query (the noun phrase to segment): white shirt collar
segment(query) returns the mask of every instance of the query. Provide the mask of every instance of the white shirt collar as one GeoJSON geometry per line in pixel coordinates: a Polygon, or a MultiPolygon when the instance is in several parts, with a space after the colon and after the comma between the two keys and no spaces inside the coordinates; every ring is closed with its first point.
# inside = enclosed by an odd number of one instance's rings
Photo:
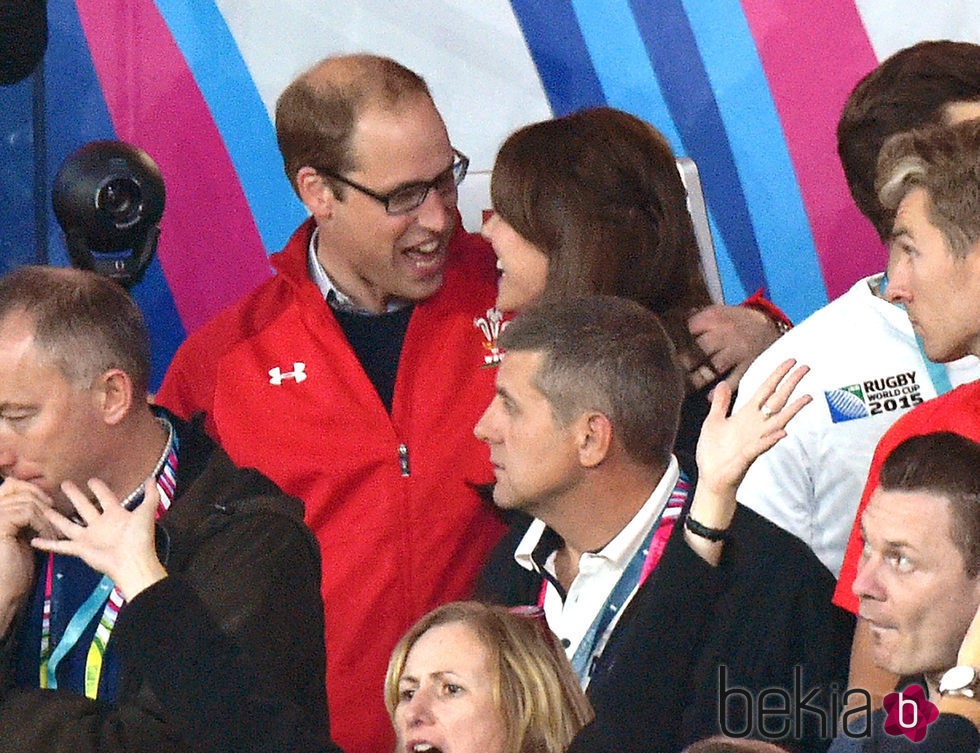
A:
{"type": "MultiPolygon", "coordinates": [[[[679,478],[679,468],[677,460],[672,456],[666,471],[652,493],[633,517],[616,536],[597,552],[588,554],[608,560],[616,568],[623,569],[642,544],[645,538],[662,513],[679,478]]],[[[538,570],[531,557],[546,528],[546,523],[536,518],[517,547],[514,556],[516,562],[522,567],[531,571],[538,570]]]]}
{"type": "MultiPolygon", "coordinates": [[[[316,253],[319,228],[315,227],[311,235],[308,251],[307,267],[310,278],[320,291],[325,300],[335,309],[372,315],[373,312],[366,311],[353,302],[351,298],[340,290],[333,282],[323,267],[316,253]]],[[[390,300],[386,308],[386,312],[390,313],[401,309],[410,304],[410,301],[395,298],[390,300]]]]}

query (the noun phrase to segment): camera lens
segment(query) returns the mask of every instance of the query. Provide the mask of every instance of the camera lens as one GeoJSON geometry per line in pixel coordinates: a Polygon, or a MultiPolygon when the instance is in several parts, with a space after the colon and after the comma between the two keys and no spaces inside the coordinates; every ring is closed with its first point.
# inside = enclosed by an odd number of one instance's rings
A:
{"type": "Polygon", "coordinates": [[[108,214],[111,221],[118,229],[129,227],[139,221],[142,208],[142,193],[139,183],[130,176],[117,176],[109,179],[102,184],[96,196],[96,208],[108,214]]]}

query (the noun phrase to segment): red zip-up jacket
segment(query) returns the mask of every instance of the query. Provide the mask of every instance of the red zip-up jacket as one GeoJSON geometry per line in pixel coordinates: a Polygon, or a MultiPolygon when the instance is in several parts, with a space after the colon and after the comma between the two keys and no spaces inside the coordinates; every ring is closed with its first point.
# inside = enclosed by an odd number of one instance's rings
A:
{"type": "Polygon", "coordinates": [[[453,238],[443,286],[435,295],[415,306],[404,338],[390,416],[322,295],[307,274],[307,253],[314,224],[307,220],[271,262],[279,273],[189,337],[176,353],[156,400],[183,417],[204,410],[208,428],[238,465],[257,468],[305,504],[305,518],[321,546],[326,630],[328,700],[333,738],[349,753],[376,753],[392,749],[393,737],[383,702],[383,680],[390,651],[414,620],[440,603],[468,596],[487,555],[505,529],[492,505],[482,502],[472,486],[493,481],[487,447],[473,437],[473,427],[492,397],[495,369],[486,367],[493,354],[491,311],[496,293],[493,255],[484,240],[458,229],[453,238]]]}

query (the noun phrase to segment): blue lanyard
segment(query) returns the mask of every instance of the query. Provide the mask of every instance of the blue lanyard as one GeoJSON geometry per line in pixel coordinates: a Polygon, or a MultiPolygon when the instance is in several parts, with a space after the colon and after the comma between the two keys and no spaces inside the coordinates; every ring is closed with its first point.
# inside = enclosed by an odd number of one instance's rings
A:
{"type": "MultiPolygon", "coordinates": [[[[115,615],[122,604],[122,596],[117,594],[118,600],[107,606],[113,595],[114,585],[111,579],[104,575],[91,593],[71,617],[56,647],[52,650],[47,648],[51,639],[49,618],[53,600],[55,559],[52,555],[48,562],[48,585],[45,590],[45,602],[42,619],[40,662],[40,687],[54,690],[58,688],[57,670],[62,659],[74,648],[87,628],[100,611],[104,612],[102,626],[97,629],[93,642],[102,646],[97,658],[97,667],[94,671],[94,684],[90,693],[88,687],[90,671],[89,661],[86,661],[86,695],[95,699],[98,693],[98,684],[102,669],[102,656],[115,622],[115,615]],[[113,613],[110,622],[104,622],[111,608],[113,613]],[[101,628],[105,628],[106,635],[99,634],[101,628]]],[[[166,422],[169,433],[168,443],[158,466],[152,474],[156,479],[161,501],[157,513],[157,517],[169,507],[175,491],[178,439],[172,426],[166,422]]],[[[138,487],[122,504],[131,511],[143,501],[142,487],[138,487]]]]}
{"type": "MultiPolygon", "coordinates": [[[[935,389],[937,396],[943,395],[951,390],[952,386],[948,376],[948,372],[943,364],[937,363],[930,360],[926,355],[921,337],[915,332],[915,337],[918,348],[925,365],[926,369],[935,389]]],[[[879,295],[883,298],[888,283],[887,270],[882,276],[879,286],[879,295]]],[[[895,304],[902,308],[905,308],[899,304],[895,304]]]]}
{"type": "Polygon", "coordinates": [[[91,594],[75,613],[69,622],[58,645],[52,652],[46,666],[47,683],[46,687],[50,689],[58,689],[56,672],[59,663],[76,644],[84,631],[98,612],[103,609],[113,588],[113,583],[106,575],[101,580],[91,594]]]}
{"type": "MultiPolygon", "coordinates": [[[[571,660],[572,667],[578,677],[583,688],[587,686],[600,653],[597,649],[601,638],[605,636],[613,618],[622,608],[628,598],[640,584],[640,579],[655,534],[662,522],[668,504],[665,504],[637,552],[633,555],[607,599],[583,638],[571,660]]],[[[682,472],[670,498],[679,493],[683,493],[687,483],[682,472]]]]}
{"type": "Polygon", "coordinates": [[[948,376],[948,372],[943,364],[937,363],[930,360],[925,353],[921,338],[916,332],[916,341],[930,378],[938,396],[942,395],[951,390],[952,386],[948,376]]]}

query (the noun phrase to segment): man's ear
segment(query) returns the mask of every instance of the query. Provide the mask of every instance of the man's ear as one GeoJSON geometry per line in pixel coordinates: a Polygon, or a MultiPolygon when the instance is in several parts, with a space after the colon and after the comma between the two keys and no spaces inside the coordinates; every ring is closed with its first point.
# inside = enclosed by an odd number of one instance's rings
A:
{"type": "Polygon", "coordinates": [[[132,409],[134,397],[132,380],[127,373],[119,369],[109,369],[100,376],[94,392],[98,409],[107,425],[117,425],[132,409]]]}
{"type": "Polygon", "coordinates": [[[609,454],[613,436],[613,427],[608,417],[600,412],[590,412],[582,415],[578,420],[579,430],[578,434],[580,463],[585,467],[595,467],[604,461],[609,454]]]}
{"type": "Polygon", "coordinates": [[[331,186],[315,169],[309,166],[304,166],[297,171],[296,182],[299,195],[303,203],[311,214],[319,221],[329,219],[332,215],[334,206],[337,201],[331,186]]]}

